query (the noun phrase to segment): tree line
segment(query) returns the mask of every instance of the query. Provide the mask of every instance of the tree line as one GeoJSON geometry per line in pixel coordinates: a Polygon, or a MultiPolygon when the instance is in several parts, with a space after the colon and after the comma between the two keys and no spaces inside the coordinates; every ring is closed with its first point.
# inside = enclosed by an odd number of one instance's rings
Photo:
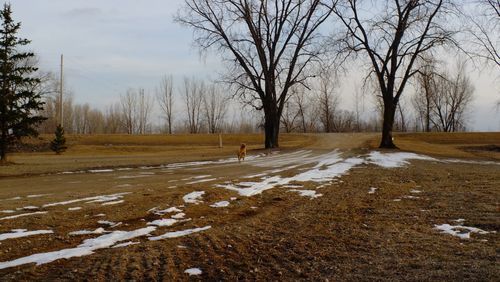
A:
{"type": "Polygon", "coordinates": [[[306,132],[314,131],[335,132],[373,129],[382,131],[380,148],[394,148],[392,130],[455,131],[466,129],[467,114],[474,90],[464,63],[460,62],[453,72],[449,72],[444,61],[451,50],[474,62],[483,62],[499,68],[500,1],[472,0],[460,2],[451,0],[396,0],[380,1],[358,0],[284,0],[268,1],[246,0],[186,0],[174,20],[194,30],[194,41],[203,52],[215,51],[226,64],[228,72],[220,78],[224,85],[186,77],[179,86],[174,87],[172,77],[164,77],[153,95],[140,88],[128,90],[120,96],[120,101],[103,110],[73,103],[71,96],[60,102],[54,94],[55,82],[50,75],[40,75],[34,53],[23,51],[30,41],[16,36],[22,24],[13,20],[10,4],[5,4],[0,14],[1,26],[0,35],[0,162],[4,163],[9,146],[23,137],[53,130],[61,122],[55,119],[60,103],[64,104],[65,114],[62,126],[69,132],[82,134],[111,133],[143,134],[153,132],[233,132],[238,126],[227,115],[229,97],[234,98],[258,112],[247,127],[240,118],[239,129],[260,129],[264,132],[266,149],[278,147],[279,130],[306,132]],[[360,88],[354,92],[355,111],[340,109],[340,101],[352,93],[339,93],[338,72],[354,67],[364,74],[362,92],[373,93],[377,114],[367,122],[360,109],[360,88]],[[166,123],[163,127],[154,126],[151,110],[157,104],[166,123]],[[414,117],[409,116],[409,106],[415,109],[414,117]],[[406,94],[412,88],[415,95],[406,94]]]}
{"type": "MultiPolygon", "coordinates": [[[[228,89],[219,83],[186,77],[176,83],[171,75],[167,75],[162,78],[155,89],[147,91],[143,88],[127,89],[116,102],[101,109],[93,107],[88,104],[75,104],[71,91],[65,93],[63,104],[63,125],[65,132],[73,134],[147,134],[160,133],[164,134],[183,133],[254,133],[263,131],[265,121],[260,112],[256,111],[251,107],[241,108],[236,104],[231,105],[231,96],[228,89]]],[[[321,70],[319,76],[312,78],[308,88],[298,85],[291,88],[290,98],[283,104],[283,112],[280,119],[280,131],[288,133],[352,132],[371,132],[380,131],[383,118],[383,102],[381,98],[372,99],[370,87],[359,87],[350,107],[343,106],[344,102],[338,75],[327,70],[321,70]]],[[[420,67],[421,72],[416,77],[410,98],[399,103],[395,116],[395,130],[400,131],[439,131],[450,132],[467,130],[467,125],[474,89],[466,71],[466,64],[462,61],[453,66],[455,73],[448,72],[445,64],[430,60],[420,67]]],[[[52,133],[58,123],[60,98],[59,93],[59,81],[51,74],[45,76],[44,98],[45,108],[39,113],[47,119],[39,125],[40,133],[52,133]]]]}

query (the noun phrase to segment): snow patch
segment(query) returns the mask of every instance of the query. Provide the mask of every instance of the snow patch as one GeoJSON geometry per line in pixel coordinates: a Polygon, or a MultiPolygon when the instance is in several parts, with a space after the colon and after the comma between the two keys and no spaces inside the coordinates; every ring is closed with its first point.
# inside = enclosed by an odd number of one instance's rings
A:
{"type": "Polygon", "coordinates": [[[179,231],[172,232],[168,232],[162,235],[153,237],[149,237],[148,239],[154,241],[169,238],[175,238],[188,235],[199,232],[207,230],[211,228],[211,226],[205,226],[205,227],[190,229],[183,230],[179,231]]]}
{"type": "Polygon", "coordinates": [[[205,193],[205,191],[194,191],[184,196],[183,199],[185,203],[191,203],[198,204],[202,202],[200,199],[205,193]]]}
{"type": "Polygon", "coordinates": [[[374,151],[369,154],[368,159],[370,163],[386,168],[395,168],[402,167],[409,164],[408,160],[425,160],[436,161],[436,159],[428,156],[411,153],[404,152],[390,153],[383,153],[376,151],[374,151]]]}
{"type": "Polygon", "coordinates": [[[211,205],[209,206],[211,207],[217,208],[226,207],[230,205],[231,204],[227,201],[220,201],[215,203],[211,205]]]}
{"type": "Polygon", "coordinates": [[[370,187],[370,189],[368,193],[369,194],[375,194],[375,193],[378,188],[372,187],[370,187]]]}
{"type": "Polygon", "coordinates": [[[181,210],[176,207],[172,207],[162,210],[158,210],[157,207],[151,209],[147,212],[152,212],[157,215],[163,215],[167,213],[180,212],[182,212],[182,210],[181,210]]]}
{"type": "Polygon", "coordinates": [[[100,227],[92,231],[86,230],[84,230],[74,231],[67,234],[71,236],[77,235],[81,235],[96,234],[102,234],[106,232],[104,228],[100,227]]]}
{"type": "Polygon", "coordinates": [[[163,219],[155,220],[151,222],[147,223],[147,225],[163,226],[170,226],[178,222],[178,220],[170,218],[171,219],[163,219]]]}
{"type": "Polygon", "coordinates": [[[189,276],[194,276],[201,275],[202,273],[201,269],[197,268],[189,268],[184,271],[184,273],[189,274],[189,276]]]}
{"type": "Polygon", "coordinates": [[[469,227],[460,225],[455,225],[455,226],[447,224],[443,224],[441,225],[435,225],[434,229],[440,230],[442,232],[440,233],[449,234],[458,237],[462,239],[469,239],[471,233],[486,234],[491,233],[478,228],[473,227],[469,227]]]}
{"type": "Polygon", "coordinates": [[[87,203],[99,201],[100,202],[113,200],[119,198],[123,198],[124,195],[131,194],[131,192],[121,192],[123,193],[119,193],[107,195],[102,195],[90,197],[82,198],[71,200],[65,201],[46,204],[45,204],[41,207],[49,207],[61,205],[66,205],[78,202],[86,201],[87,203]]]}
{"type": "Polygon", "coordinates": [[[288,191],[291,192],[297,192],[301,195],[300,196],[306,197],[310,197],[312,201],[312,199],[317,198],[323,196],[323,194],[316,194],[316,191],[314,190],[302,190],[292,189],[288,191]]]}
{"type": "Polygon", "coordinates": [[[4,210],[0,211],[0,212],[5,213],[15,213],[15,211],[13,210],[4,210]]]}
{"type": "Polygon", "coordinates": [[[98,223],[99,224],[103,225],[107,225],[111,227],[109,228],[113,228],[118,226],[122,224],[122,222],[115,223],[115,222],[103,220],[99,220],[98,223]]]}
{"type": "Polygon", "coordinates": [[[335,178],[345,174],[352,168],[365,162],[362,158],[350,158],[343,160],[339,157],[341,155],[336,151],[332,152],[332,153],[321,155],[321,158],[315,158],[316,164],[313,168],[307,170],[292,177],[284,178],[278,175],[266,178],[259,182],[242,182],[235,184],[218,184],[214,186],[230,190],[237,191],[242,196],[252,196],[273,188],[279,185],[283,186],[288,185],[293,182],[308,182],[310,181],[320,183],[333,181],[335,178]]]}
{"type": "Polygon", "coordinates": [[[26,213],[10,216],[0,218],[0,220],[12,219],[22,217],[34,215],[41,214],[45,214],[48,212],[46,211],[36,211],[38,212],[26,213]]]}
{"type": "Polygon", "coordinates": [[[132,245],[140,244],[140,242],[129,241],[127,242],[126,242],[114,245],[112,248],[117,248],[124,247],[132,245]]]}
{"type": "Polygon", "coordinates": [[[30,198],[34,198],[43,197],[48,195],[52,195],[50,194],[34,194],[32,195],[28,195],[25,197],[30,198]]]}
{"type": "Polygon", "coordinates": [[[74,248],[69,248],[51,252],[39,253],[5,262],[0,262],[0,269],[3,269],[17,266],[32,263],[39,265],[52,262],[59,259],[84,256],[92,254],[95,251],[99,249],[108,248],[121,241],[130,240],[130,239],[147,235],[157,229],[153,226],[130,231],[115,231],[111,233],[100,236],[96,238],[84,240],[82,244],[74,248]]]}
{"type": "Polygon", "coordinates": [[[217,180],[217,178],[210,178],[206,179],[203,179],[190,182],[185,183],[188,185],[199,183],[207,182],[217,180]]]}
{"type": "Polygon", "coordinates": [[[116,201],[106,202],[100,205],[104,206],[107,205],[112,205],[119,204],[124,202],[124,200],[120,200],[116,201]]]}
{"type": "Polygon", "coordinates": [[[181,219],[185,217],[186,214],[181,212],[182,213],[178,213],[176,214],[171,216],[171,218],[177,219],[181,219]]]}
{"type": "Polygon", "coordinates": [[[4,240],[9,239],[24,237],[42,234],[50,234],[55,233],[51,230],[40,230],[28,231],[25,229],[15,229],[10,233],[6,233],[0,234],[0,241],[4,240]]]}
{"type": "Polygon", "coordinates": [[[112,169],[95,169],[91,170],[88,170],[88,172],[93,173],[100,173],[111,172],[115,171],[112,169]]]}
{"type": "Polygon", "coordinates": [[[69,211],[73,211],[83,209],[80,207],[72,207],[68,208],[69,211]]]}

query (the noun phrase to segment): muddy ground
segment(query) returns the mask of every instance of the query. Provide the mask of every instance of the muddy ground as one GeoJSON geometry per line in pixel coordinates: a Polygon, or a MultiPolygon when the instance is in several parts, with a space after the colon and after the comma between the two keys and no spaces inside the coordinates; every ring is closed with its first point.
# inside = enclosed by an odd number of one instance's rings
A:
{"type": "Polygon", "coordinates": [[[111,280],[162,281],[212,280],[271,281],[407,280],[412,281],[441,280],[500,281],[498,233],[500,229],[500,165],[495,160],[497,156],[453,159],[460,162],[443,161],[443,156],[433,160],[410,160],[410,164],[397,168],[386,168],[367,163],[356,166],[334,180],[323,183],[312,181],[290,183],[323,195],[315,198],[304,197],[284,185],[276,185],[273,189],[248,197],[217,186],[217,184],[259,181],[259,174],[293,177],[317,164],[304,159],[326,156],[339,147],[342,159],[369,154],[369,142],[375,135],[318,135],[303,148],[290,148],[280,152],[250,151],[248,159],[240,165],[234,161],[227,161],[184,165],[140,167],[133,166],[125,170],[101,171],[68,171],[76,173],[0,177],[0,210],[13,210],[13,213],[0,213],[0,235],[14,229],[53,230],[53,233],[0,241],[0,264],[30,255],[77,247],[86,239],[95,238],[102,235],[68,235],[75,230],[93,230],[102,227],[109,231],[123,230],[128,231],[144,228],[148,222],[163,218],[169,218],[170,214],[158,215],[151,208],[164,209],[176,206],[190,219],[167,227],[159,227],[150,234],[156,236],[167,232],[212,226],[207,230],[181,237],[152,241],[146,236],[131,239],[138,244],[115,248],[102,248],[90,255],[59,260],[41,265],[25,264],[0,270],[0,281],[111,280]],[[433,227],[440,224],[461,225],[478,228],[489,233],[471,233],[469,240],[442,233],[433,227]],[[47,204],[130,191],[115,200],[100,202],[85,201],[42,207],[47,204]],[[184,203],[183,196],[194,191],[205,191],[200,203],[184,203]],[[183,271],[190,268],[200,268],[202,275],[190,276],[183,271]],[[227,207],[217,208],[209,206],[223,199],[231,203],[227,207]],[[98,219],[123,223],[115,227],[99,224],[98,219]],[[8,216],[35,212],[48,212],[3,220],[8,216]],[[285,163],[288,169],[271,173],[285,163]]]}

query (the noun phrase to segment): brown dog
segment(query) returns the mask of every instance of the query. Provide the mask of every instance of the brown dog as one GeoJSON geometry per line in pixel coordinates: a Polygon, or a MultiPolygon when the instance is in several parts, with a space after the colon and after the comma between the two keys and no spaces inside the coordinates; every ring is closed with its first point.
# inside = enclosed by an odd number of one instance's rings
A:
{"type": "Polygon", "coordinates": [[[238,157],[238,161],[240,162],[245,159],[246,155],[246,144],[242,143],[239,150],[237,155],[238,157]]]}

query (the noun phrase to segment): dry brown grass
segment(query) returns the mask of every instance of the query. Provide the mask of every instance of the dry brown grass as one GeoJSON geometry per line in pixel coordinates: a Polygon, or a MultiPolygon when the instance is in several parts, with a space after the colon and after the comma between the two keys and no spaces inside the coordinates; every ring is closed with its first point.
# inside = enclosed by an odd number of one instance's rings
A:
{"type": "MultiPolygon", "coordinates": [[[[408,151],[441,157],[488,159],[500,160],[500,153],[496,152],[480,150],[474,151],[467,150],[468,147],[478,147],[486,145],[500,145],[500,132],[477,133],[398,133],[394,134],[394,142],[401,150],[408,151]]],[[[371,140],[369,144],[370,148],[377,148],[380,141],[379,137],[371,140]]]]}
{"type": "MultiPolygon", "coordinates": [[[[13,164],[6,166],[0,166],[0,176],[6,176],[47,173],[95,168],[152,165],[156,165],[175,162],[214,159],[230,156],[236,156],[240,143],[246,143],[250,154],[253,152],[263,150],[264,136],[260,134],[222,134],[223,148],[219,148],[219,139],[217,134],[154,135],[67,135],[68,150],[59,156],[50,151],[13,153],[9,155],[9,159],[13,164]]],[[[305,146],[314,142],[314,136],[297,134],[281,134],[279,138],[281,149],[291,149],[305,146]]],[[[53,135],[41,135],[40,137],[24,139],[27,148],[47,148],[46,144],[52,139],[53,135]]]]}

